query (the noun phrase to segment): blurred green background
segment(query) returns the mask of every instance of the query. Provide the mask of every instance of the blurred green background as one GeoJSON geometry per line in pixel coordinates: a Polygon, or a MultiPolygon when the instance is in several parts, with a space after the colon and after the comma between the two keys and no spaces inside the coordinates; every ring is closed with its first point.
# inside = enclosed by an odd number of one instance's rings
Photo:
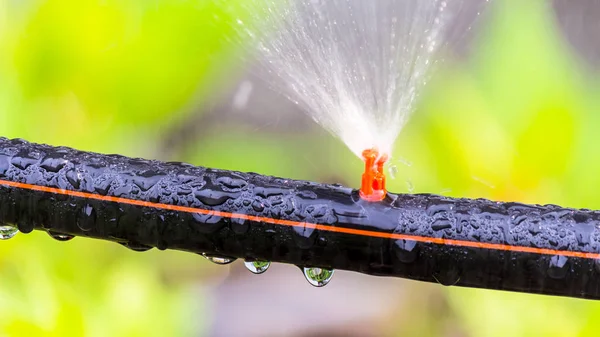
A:
{"type": "MultiPolygon", "coordinates": [[[[214,108],[224,93],[236,88],[243,66],[239,57],[244,51],[230,43],[235,15],[244,16],[242,0],[224,2],[179,0],[77,1],[58,0],[38,1],[0,0],[0,135],[106,153],[189,162],[199,165],[358,186],[361,164],[340,142],[316,127],[290,132],[261,124],[246,123],[243,116],[221,119],[214,108]]],[[[429,192],[453,196],[476,197],[599,209],[600,165],[597,128],[600,123],[600,83],[563,38],[551,7],[544,1],[497,0],[467,60],[448,63],[430,83],[417,110],[398,140],[395,150],[396,178],[388,182],[390,191],[429,192]]],[[[135,253],[113,243],[79,239],[64,243],[53,240],[44,233],[33,233],[0,243],[0,336],[207,336],[216,311],[208,300],[213,285],[228,277],[228,267],[218,267],[193,254],[154,251],[135,253]]],[[[395,308],[369,321],[373,335],[436,336],[595,336],[600,329],[600,302],[458,288],[403,282],[398,285],[412,289],[411,294],[392,298],[395,308]]],[[[367,293],[369,288],[348,290],[367,293]]],[[[271,318],[259,317],[267,326],[271,318]]]]}

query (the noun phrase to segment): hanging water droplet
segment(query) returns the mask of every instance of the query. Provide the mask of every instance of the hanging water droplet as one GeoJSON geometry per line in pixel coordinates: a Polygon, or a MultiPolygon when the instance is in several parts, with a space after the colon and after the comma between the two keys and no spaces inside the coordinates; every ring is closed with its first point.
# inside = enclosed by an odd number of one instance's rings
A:
{"type": "Polygon", "coordinates": [[[11,238],[15,236],[19,231],[17,227],[16,226],[8,225],[0,225],[0,240],[6,240],[11,238]]]}
{"type": "Polygon", "coordinates": [[[434,271],[432,275],[435,280],[440,284],[446,286],[452,286],[457,284],[460,280],[461,272],[459,268],[451,264],[447,264],[443,270],[434,271]]]}
{"type": "Polygon", "coordinates": [[[265,272],[269,267],[271,263],[272,262],[266,261],[257,260],[253,261],[245,261],[244,263],[246,268],[250,271],[255,274],[261,274],[265,272]]]}
{"type": "Polygon", "coordinates": [[[229,264],[235,261],[236,259],[237,258],[222,256],[209,255],[202,252],[202,256],[206,258],[208,260],[216,264],[223,265],[229,264]]]}
{"type": "Polygon", "coordinates": [[[153,248],[153,247],[145,245],[130,241],[131,242],[120,242],[121,245],[134,251],[138,252],[142,252],[147,251],[153,248]]]}
{"type": "Polygon", "coordinates": [[[68,241],[74,238],[74,236],[66,234],[61,234],[49,231],[48,232],[49,236],[56,240],[61,241],[68,241]]]}
{"type": "Polygon", "coordinates": [[[311,267],[303,267],[303,272],[308,282],[312,285],[316,287],[321,287],[327,285],[333,277],[334,271],[333,269],[327,269],[311,267]]]}

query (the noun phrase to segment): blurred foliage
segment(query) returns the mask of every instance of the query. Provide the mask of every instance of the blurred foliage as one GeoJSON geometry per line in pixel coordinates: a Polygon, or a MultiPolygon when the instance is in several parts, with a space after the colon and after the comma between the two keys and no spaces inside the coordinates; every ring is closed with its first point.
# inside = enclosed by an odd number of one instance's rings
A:
{"type": "MultiPolygon", "coordinates": [[[[231,46],[226,41],[234,28],[231,8],[226,10],[218,2],[185,0],[169,1],[80,1],[55,0],[51,1],[0,1],[0,36],[3,54],[0,65],[2,74],[2,101],[5,106],[0,132],[5,135],[77,145],[97,150],[132,148],[127,152],[140,153],[140,138],[156,143],[156,132],[163,132],[165,115],[176,122],[192,110],[186,107],[191,97],[202,96],[219,85],[231,61],[231,46]],[[67,127],[69,132],[56,132],[67,127]]],[[[227,6],[234,7],[236,1],[230,1],[227,6]]]]}
{"type": "MultiPolygon", "coordinates": [[[[229,1],[227,10],[215,2],[178,0],[126,1],[57,0],[53,1],[0,1],[0,134],[7,137],[21,137],[32,141],[66,145],[89,150],[151,156],[163,133],[169,131],[170,123],[176,123],[194,110],[188,104],[207,95],[220,86],[234,60],[230,44],[226,42],[232,33],[236,1],[229,1]]],[[[151,336],[191,335],[206,324],[202,300],[194,301],[191,295],[202,290],[195,281],[205,273],[209,276],[214,269],[196,256],[177,252],[135,254],[116,244],[77,239],[67,243],[56,242],[43,233],[35,233],[0,245],[0,335],[23,336],[151,336]],[[178,274],[177,283],[171,280],[178,274]]]]}
{"type": "MultiPolygon", "coordinates": [[[[203,113],[203,101],[212,99],[230,81],[235,81],[240,51],[227,43],[233,32],[234,14],[242,16],[240,0],[222,2],[190,0],[69,1],[65,0],[33,1],[0,0],[0,135],[89,150],[153,157],[164,135],[191,114],[203,113]]],[[[585,73],[560,35],[546,1],[499,0],[469,62],[444,68],[427,89],[421,105],[397,143],[394,164],[398,166],[397,179],[389,181],[390,190],[441,193],[454,196],[479,197],[600,209],[594,186],[600,186],[600,161],[595,154],[599,121],[598,83],[585,73]]],[[[191,335],[204,330],[210,316],[203,297],[208,294],[204,286],[224,271],[191,254],[168,252],[133,253],[113,243],[74,239],[69,243],[56,242],[41,232],[0,243],[0,336],[147,336],[191,335]]],[[[308,135],[264,134],[241,126],[213,125],[197,136],[198,143],[170,156],[202,165],[317,180],[334,180],[356,186],[361,164],[337,141],[318,133],[308,135]]],[[[446,292],[450,308],[457,316],[451,321],[471,336],[593,336],[600,328],[596,315],[600,309],[596,302],[478,290],[449,288],[446,292]]],[[[442,334],[437,319],[423,315],[396,327],[392,322],[386,331],[435,336],[442,334]]]]}

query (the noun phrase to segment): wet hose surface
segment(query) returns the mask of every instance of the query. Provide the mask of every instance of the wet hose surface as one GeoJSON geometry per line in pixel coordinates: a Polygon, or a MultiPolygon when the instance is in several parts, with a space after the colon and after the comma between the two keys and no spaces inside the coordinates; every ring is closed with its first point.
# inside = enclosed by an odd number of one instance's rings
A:
{"type": "Polygon", "coordinates": [[[84,152],[64,147],[56,147],[0,138],[0,224],[16,224],[21,232],[28,233],[35,229],[54,233],[96,238],[118,242],[136,250],[152,248],[180,250],[211,255],[288,263],[300,266],[348,270],[374,275],[400,277],[443,284],[595,299],[600,299],[600,212],[558,207],[495,202],[482,199],[459,199],[427,194],[389,194],[382,202],[367,202],[360,199],[356,190],[339,186],[198,167],[181,163],[171,163],[84,152]]]}

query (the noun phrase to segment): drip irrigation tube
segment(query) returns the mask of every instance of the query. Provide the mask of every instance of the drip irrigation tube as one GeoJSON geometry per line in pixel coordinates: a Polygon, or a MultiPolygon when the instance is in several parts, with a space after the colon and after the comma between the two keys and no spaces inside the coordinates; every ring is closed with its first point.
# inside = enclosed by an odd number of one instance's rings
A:
{"type": "Polygon", "coordinates": [[[181,163],[170,163],[78,151],[70,148],[33,144],[23,140],[0,138],[0,225],[15,224],[23,234],[40,229],[56,235],[83,236],[119,242],[133,249],[174,249],[215,256],[288,263],[304,267],[349,270],[373,275],[399,277],[442,284],[594,299],[600,299],[600,212],[559,207],[496,202],[483,199],[452,198],[428,194],[389,194],[380,202],[370,202],[361,199],[357,190],[339,186],[199,167],[181,163]]]}

